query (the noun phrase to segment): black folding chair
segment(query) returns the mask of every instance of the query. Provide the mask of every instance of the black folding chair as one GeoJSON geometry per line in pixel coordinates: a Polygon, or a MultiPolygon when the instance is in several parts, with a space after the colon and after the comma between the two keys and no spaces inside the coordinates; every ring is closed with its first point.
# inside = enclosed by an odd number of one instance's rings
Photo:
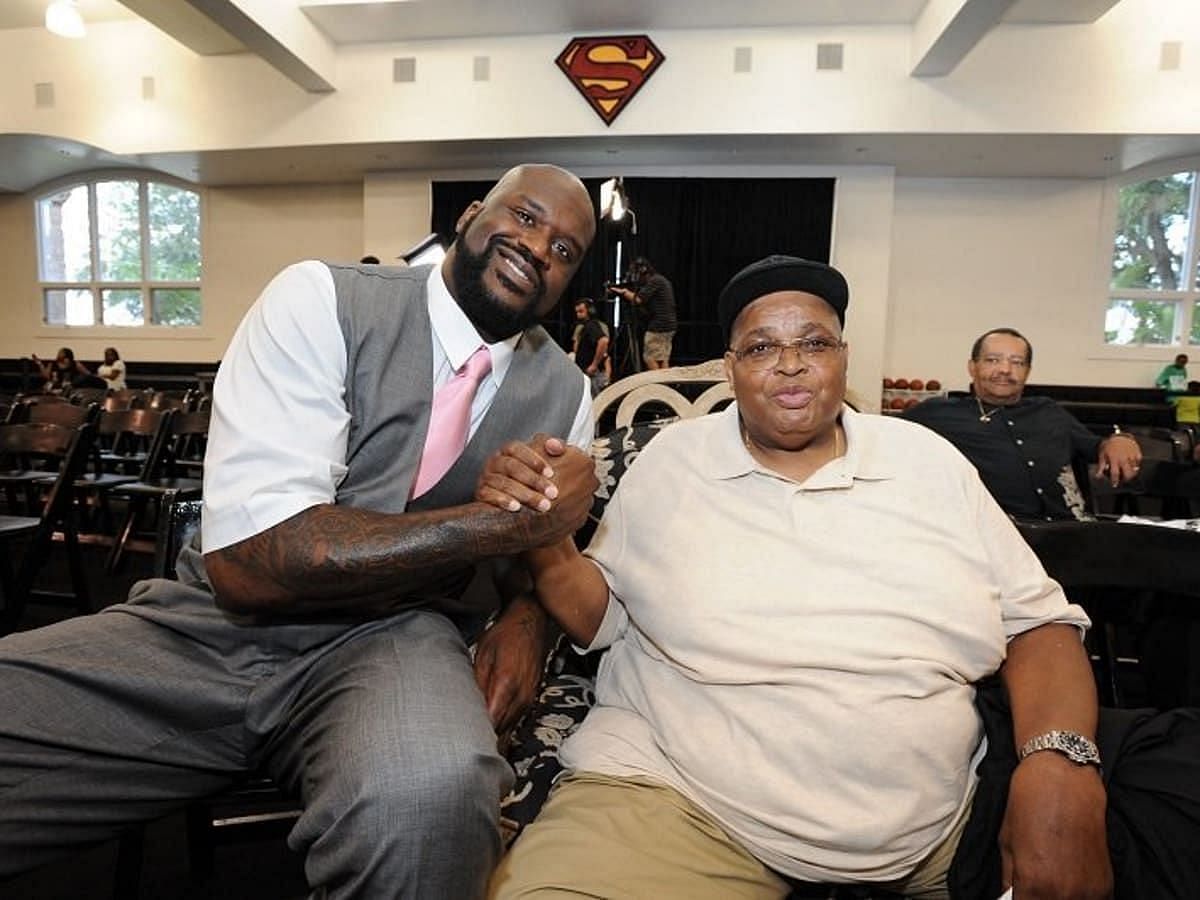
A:
{"type": "Polygon", "coordinates": [[[98,530],[107,542],[114,529],[108,496],[114,489],[137,481],[141,470],[149,456],[149,451],[164,425],[165,414],[154,410],[131,408],[114,411],[101,410],[96,422],[96,439],[93,444],[89,468],[74,483],[77,504],[82,514],[94,505],[94,520],[89,527],[81,520],[81,527],[98,530]]]}
{"type": "Polygon", "coordinates": [[[110,496],[128,499],[128,507],[124,523],[114,542],[107,564],[108,571],[115,572],[119,569],[125,552],[138,529],[138,523],[151,507],[160,508],[163,498],[192,499],[201,497],[203,478],[182,474],[186,460],[194,460],[196,453],[202,458],[210,417],[210,411],[192,412],[173,410],[168,413],[138,479],[132,482],[114,487],[110,496]]]}
{"type": "Polygon", "coordinates": [[[27,461],[43,460],[48,468],[57,467],[57,475],[45,488],[38,515],[0,515],[0,543],[5,544],[0,570],[0,585],[4,593],[3,607],[0,611],[0,628],[7,632],[16,627],[29,600],[71,604],[81,613],[91,612],[91,602],[79,543],[73,496],[73,482],[84,472],[94,434],[94,424],[86,423],[77,428],[47,423],[0,424],[0,457],[27,461]],[[35,578],[50,555],[56,531],[61,531],[68,560],[72,591],[33,590],[35,578]],[[21,541],[26,541],[19,567],[13,567],[13,548],[21,541]]]}
{"type": "MultiPolygon", "coordinates": [[[[1200,599],[1200,533],[1162,526],[1122,523],[1111,520],[1084,521],[1019,521],[1016,526],[1042,562],[1048,574],[1061,584],[1069,597],[1085,607],[1094,624],[1092,651],[1098,662],[1098,686],[1103,704],[1121,707],[1127,699],[1118,673],[1123,662],[1118,655],[1117,629],[1120,623],[1129,623],[1148,610],[1158,594],[1200,599]]],[[[1158,661],[1132,660],[1144,676],[1148,665],[1158,661]]]]}

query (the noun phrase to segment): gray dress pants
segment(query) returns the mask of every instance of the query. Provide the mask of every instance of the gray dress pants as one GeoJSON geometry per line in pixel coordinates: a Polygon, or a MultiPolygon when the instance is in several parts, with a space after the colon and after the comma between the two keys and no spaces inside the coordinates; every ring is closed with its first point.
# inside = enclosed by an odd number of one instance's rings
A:
{"type": "Polygon", "coordinates": [[[43,863],[74,847],[110,838],[132,823],[149,820],[229,784],[240,774],[261,767],[303,799],[304,812],[288,838],[293,849],[306,855],[306,875],[316,897],[470,898],[480,896],[500,852],[497,806],[512,782],[512,770],[500,755],[460,633],[443,615],[419,609],[363,624],[253,625],[222,615],[203,588],[154,579],[135,585],[128,603],[0,640],[0,878],[43,863]]]}

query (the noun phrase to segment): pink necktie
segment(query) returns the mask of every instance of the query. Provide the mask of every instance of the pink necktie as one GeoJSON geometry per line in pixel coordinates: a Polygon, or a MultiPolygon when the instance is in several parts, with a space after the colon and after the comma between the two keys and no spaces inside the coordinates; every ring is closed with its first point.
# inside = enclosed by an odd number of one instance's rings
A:
{"type": "Polygon", "coordinates": [[[425,493],[442,478],[462,452],[467,441],[472,403],[479,382],[491,371],[491,357],[486,346],[480,346],[468,359],[462,368],[435,393],[432,402],[429,427],[423,453],[411,495],[415,498],[425,493]]]}

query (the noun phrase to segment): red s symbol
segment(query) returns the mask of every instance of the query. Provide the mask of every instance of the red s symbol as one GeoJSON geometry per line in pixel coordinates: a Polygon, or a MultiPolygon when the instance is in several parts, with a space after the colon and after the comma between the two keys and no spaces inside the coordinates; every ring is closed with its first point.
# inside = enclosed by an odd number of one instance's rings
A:
{"type": "Polygon", "coordinates": [[[610,124],[651,76],[665,58],[648,36],[573,38],[555,60],[557,64],[606,124],[610,124]]]}

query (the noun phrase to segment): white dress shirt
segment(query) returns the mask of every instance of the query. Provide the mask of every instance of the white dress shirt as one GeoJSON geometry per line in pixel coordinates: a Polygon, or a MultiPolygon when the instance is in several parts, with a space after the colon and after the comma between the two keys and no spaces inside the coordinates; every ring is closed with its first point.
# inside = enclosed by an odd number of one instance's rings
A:
{"type": "MultiPolygon", "coordinates": [[[[214,402],[206,456],[202,543],[206,552],[236,543],[261,532],[314,505],[332,503],[347,468],[345,463],[350,417],[344,401],[347,353],[337,314],[337,300],[331,270],[319,261],[307,261],[284,268],[266,287],[238,327],[214,381],[214,402]]],[[[439,266],[430,271],[427,288],[433,343],[434,390],[444,384],[481,343],[480,337],[447,289],[439,266]]],[[[470,434],[474,434],[507,375],[520,335],[488,346],[493,369],[478,387],[472,406],[470,434]]],[[[592,439],[591,399],[586,379],[580,371],[580,405],[568,440],[586,451],[592,439]]]]}

